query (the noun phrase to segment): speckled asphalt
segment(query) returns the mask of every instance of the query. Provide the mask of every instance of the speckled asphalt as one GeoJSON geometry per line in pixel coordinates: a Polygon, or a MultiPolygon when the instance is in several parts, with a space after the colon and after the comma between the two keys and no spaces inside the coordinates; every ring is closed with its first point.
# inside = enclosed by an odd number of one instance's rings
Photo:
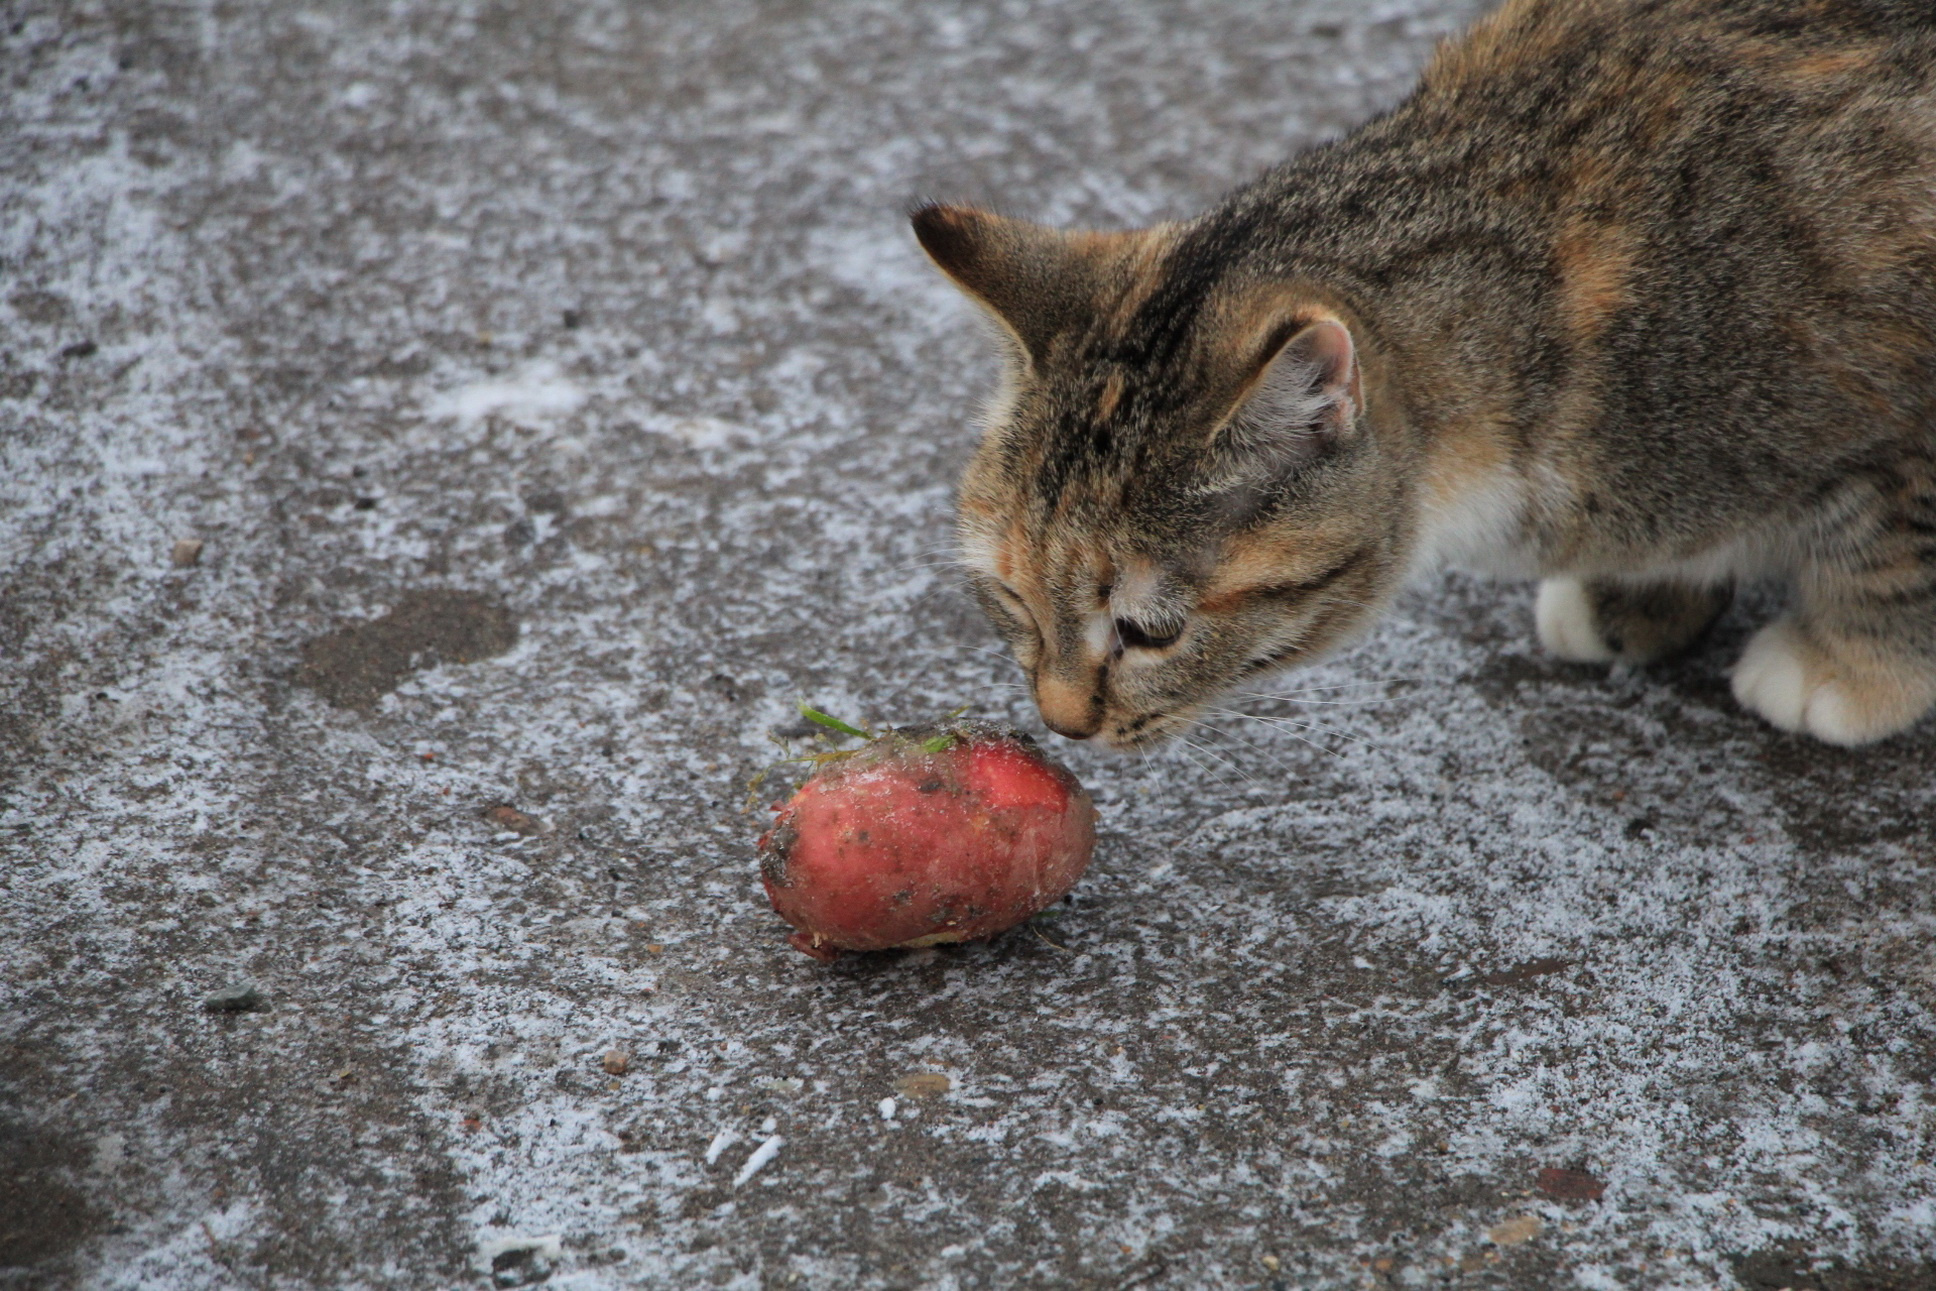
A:
{"type": "Polygon", "coordinates": [[[1776,734],[1732,705],[1724,669],[1773,596],[1748,595],[1693,657],[1643,675],[1561,666],[1530,641],[1529,589],[1436,578],[1357,649],[1228,715],[1148,761],[1067,749],[1104,813],[1098,861],[1062,914],[984,945],[818,965],[789,949],[757,886],[747,788],[803,698],[853,719],[907,723],[960,706],[1028,722],[1013,674],[946,567],[949,491],[992,368],[971,314],[920,262],[900,212],[923,193],[1105,228],[1188,214],[1233,181],[1394,101],[1437,39],[1475,12],[1461,0],[791,3],[14,3],[0,10],[0,1264],[0,1288],[456,1287],[1887,1288],[1936,1288],[1935,728],[1853,755],[1776,734]]]}

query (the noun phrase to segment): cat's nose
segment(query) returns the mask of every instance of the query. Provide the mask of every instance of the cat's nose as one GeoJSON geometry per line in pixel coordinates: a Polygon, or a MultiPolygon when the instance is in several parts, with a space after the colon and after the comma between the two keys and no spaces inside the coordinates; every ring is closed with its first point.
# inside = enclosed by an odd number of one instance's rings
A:
{"type": "Polygon", "coordinates": [[[1093,690],[1086,686],[1060,678],[1050,676],[1037,678],[1035,698],[1041,717],[1050,730],[1072,740],[1085,740],[1096,734],[1102,725],[1102,706],[1093,690]]]}
{"type": "Polygon", "coordinates": [[[1052,731],[1072,740],[1085,740],[1094,735],[1099,728],[1099,723],[1088,724],[1086,728],[1070,727],[1044,716],[1044,724],[1052,731]]]}

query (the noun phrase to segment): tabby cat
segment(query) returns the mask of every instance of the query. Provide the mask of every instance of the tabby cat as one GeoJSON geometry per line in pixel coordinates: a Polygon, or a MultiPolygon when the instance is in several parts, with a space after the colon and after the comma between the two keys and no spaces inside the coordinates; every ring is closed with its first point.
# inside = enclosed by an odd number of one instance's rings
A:
{"type": "Polygon", "coordinates": [[[1241,680],[1324,655],[1361,630],[1413,574],[1450,564],[1540,579],[1539,638],[1564,659],[1644,664],[1689,645],[1728,603],[1735,581],[1773,575],[1793,584],[1792,609],[1753,637],[1732,675],[1737,699],[1777,726],[1853,746],[1903,731],[1936,703],[1936,4],[1928,0],[1514,0],[1438,53],[1407,102],[1352,134],[1271,171],[1196,219],[1132,232],[1065,232],[958,206],[925,205],[912,220],[930,258],[999,322],[1010,352],[1006,379],[959,495],[959,534],[975,592],[1024,665],[1045,724],[1067,737],[1135,748],[1179,729],[1194,709],[1241,680]]]}

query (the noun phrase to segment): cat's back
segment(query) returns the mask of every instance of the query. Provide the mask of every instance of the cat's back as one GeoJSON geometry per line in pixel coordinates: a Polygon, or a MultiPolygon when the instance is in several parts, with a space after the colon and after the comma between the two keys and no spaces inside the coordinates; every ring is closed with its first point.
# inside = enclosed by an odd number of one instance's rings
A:
{"type": "Polygon", "coordinates": [[[1709,174],[1795,178],[1820,165],[1822,187],[1870,190],[1894,180],[1936,199],[1929,182],[1936,149],[1936,4],[1926,0],[1510,0],[1435,57],[1405,115],[1414,138],[1461,141],[1481,164],[1530,163],[1556,194],[1615,169],[1633,186],[1649,175],[1656,189],[1676,175],[1699,187],[1709,174]]]}
{"type": "Polygon", "coordinates": [[[1482,165],[1527,162],[1557,199],[1576,189],[1635,205],[1648,199],[1723,202],[1729,191],[1765,198],[1771,183],[1802,183],[1813,200],[1936,202],[1936,4],[1928,0],[1512,0],[1438,53],[1412,105],[1414,126],[1473,146],[1482,165]]]}
{"type": "Polygon", "coordinates": [[[1312,166],[1312,190],[1337,211],[1350,194],[1362,209],[1406,211],[1375,224],[1358,221],[1359,245],[1386,270],[1398,315],[1436,319],[1450,312],[1515,343],[1528,417],[1552,418],[1573,407],[1600,421],[1680,426],[1793,419],[1796,444],[1825,435],[1823,412],[1837,399],[1865,404],[1874,433],[1927,435],[1936,393],[1936,4],[1930,0],[1512,0],[1439,52],[1406,105],[1312,166]],[[1743,408],[1740,391],[1783,392],[1784,412],[1743,408]]]}
{"type": "Polygon", "coordinates": [[[1770,102],[1813,103],[1871,91],[1895,94],[1929,85],[1936,76],[1936,7],[1925,0],[1509,0],[1441,49],[1423,79],[1426,97],[1480,99],[1499,107],[1565,112],[1582,102],[1617,93],[1638,111],[1685,111],[1747,95],[1770,102]]]}

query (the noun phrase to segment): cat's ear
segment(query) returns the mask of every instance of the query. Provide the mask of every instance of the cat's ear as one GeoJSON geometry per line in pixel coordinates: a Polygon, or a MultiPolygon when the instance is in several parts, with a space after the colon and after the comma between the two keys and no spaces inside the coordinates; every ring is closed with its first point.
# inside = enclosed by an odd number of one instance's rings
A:
{"type": "Polygon", "coordinates": [[[1214,449],[1222,474],[1227,479],[1257,481],[1282,478],[1319,455],[1354,425],[1362,406],[1362,380],[1351,330],[1336,318],[1324,317],[1286,325],[1269,334],[1258,350],[1261,359],[1236,408],[1219,431],[1214,449]]]}
{"type": "Polygon", "coordinates": [[[1073,236],[1062,231],[969,208],[930,204],[915,210],[910,217],[917,240],[936,265],[1001,323],[1029,362],[1040,363],[1055,335],[1073,323],[1084,309],[1093,309],[1093,286],[1088,265],[1073,236]]]}

